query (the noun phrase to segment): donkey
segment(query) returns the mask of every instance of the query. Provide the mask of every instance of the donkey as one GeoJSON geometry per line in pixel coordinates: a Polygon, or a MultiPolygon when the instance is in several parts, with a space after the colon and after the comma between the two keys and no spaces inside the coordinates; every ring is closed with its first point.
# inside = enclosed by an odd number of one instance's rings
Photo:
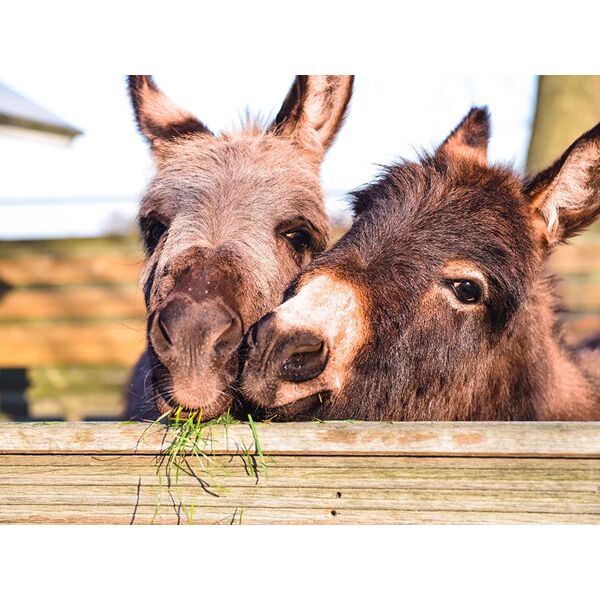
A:
{"type": "Polygon", "coordinates": [[[266,415],[282,419],[443,420],[591,420],[600,418],[600,349],[569,348],[562,337],[551,276],[547,272],[546,261],[553,248],[593,222],[600,213],[600,124],[576,140],[551,167],[526,180],[507,167],[487,165],[488,109],[474,108],[433,154],[423,154],[418,162],[403,161],[386,168],[376,181],[352,194],[355,220],[350,230],[332,249],[319,257],[299,275],[286,295],[288,300],[260,321],[247,337],[248,355],[241,384],[245,393],[266,415]]]}
{"type": "Polygon", "coordinates": [[[149,143],[156,169],[139,209],[139,224],[147,258],[141,279],[147,310],[147,349],[136,365],[128,390],[128,413],[130,418],[152,418],[180,407],[185,415],[195,411],[204,419],[214,418],[230,408],[236,395],[232,389],[239,370],[237,349],[248,327],[282,300],[283,291],[299,270],[329,245],[330,225],[325,210],[319,175],[321,161],[341,127],[352,92],[353,76],[297,76],[275,119],[265,129],[249,120],[240,131],[214,135],[202,122],[173,103],[158,88],[150,76],[129,76],[129,91],[138,128],[149,143]]]}

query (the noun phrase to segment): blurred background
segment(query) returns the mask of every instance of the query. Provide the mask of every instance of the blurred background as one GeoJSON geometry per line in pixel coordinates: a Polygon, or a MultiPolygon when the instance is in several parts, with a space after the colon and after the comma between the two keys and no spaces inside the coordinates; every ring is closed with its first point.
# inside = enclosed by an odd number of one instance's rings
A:
{"type": "MultiPolygon", "coordinates": [[[[135,128],[122,75],[90,74],[21,73],[0,81],[0,392],[0,420],[95,420],[120,418],[124,405],[123,391],[130,369],[145,345],[144,307],[137,282],[143,257],[135,228],[136,206],[153,171],[147,147],[135,128]]],[[[419,148],[433,149],[474,105],[488,105],[492,115],[491,160],[512,163],[520,172],[533,172],[550,164],[575,138],[600,120],[600,76],[466,76],[396,76],[357,76],[349,118],[324,163],[322,173],[327,205],[340,235],[350,222],[345,198],[348,191],[369,181],[383,165],[400,156],[414,158],[419,148]]],[[[157,74],[157,83],[174,101],[195,113],[214,131],[234,127],[247,111],[267,119],[275,115],[294,75],[200,76],[157,74]]],[[[600,328],[600,226],[596,226],[553,255],[552,268],[562,279],[560,287],[569,341],[579,341],[600,328]]]]}

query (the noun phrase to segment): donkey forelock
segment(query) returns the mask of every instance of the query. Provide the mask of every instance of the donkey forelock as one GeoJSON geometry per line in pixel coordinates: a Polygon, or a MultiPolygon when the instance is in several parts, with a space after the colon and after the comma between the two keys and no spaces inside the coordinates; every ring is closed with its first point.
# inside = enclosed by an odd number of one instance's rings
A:
{"type": "Polygon", "coordinates": [[[139,128],[150,144],[156,169],[140,207],[139,220],[148,258],[142,279],[148,311],[148,341],[154,372],[148,398],[158,395],[160,409],[181,405],[186,410],[202,410],[204,419],[216,416],[231,406],[237,363],[236,349],[246,329],[280,301],[284,289],[297,272],[328,245],[330,225],[325,212],[319,177],[320,162],[342,121],[352,90],[352,76],[298,76],[292,88],[304,88],[304,94],[290,93],[273,125],[262,128],[252,119],[237,131],[214,135],[202,122],[169,101],[148,76],[131,76],[130,91],[139,128]]]}

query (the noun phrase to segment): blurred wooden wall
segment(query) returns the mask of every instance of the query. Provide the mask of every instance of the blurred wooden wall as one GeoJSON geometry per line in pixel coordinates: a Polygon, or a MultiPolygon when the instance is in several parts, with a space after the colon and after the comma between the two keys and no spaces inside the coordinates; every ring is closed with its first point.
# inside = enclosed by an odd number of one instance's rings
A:
{"type": "Polygon", "coordinates": [[[600,121],[600,76],[592,75],[573,76],[553,75],[543,75],[538,78],[538,89],[535,114],[527,161],[527,172],[531,173],[544,168],[554,161],[576,138],[600,121]]]}
{"type": "Polygon", "coordinates": [[[131,368],[145,347],[145,311],[139,280],[143,257],[137,237],[108,237],[104,238],[0,242],[0,420],[7,417],[26,419],[64,419],[68,420],[122,418],[124,409],[124,392],[131,368]],[[16,388],[10,385],[24,370],[28,384],[24,407],[18,405],[16,388]]]}
{"type": "MultiPolygon", "coordinates": [[[[600,121],[600,76],[578,76],[545,75],[538,77],[538,94],[527,163],[527,172],[531,174],[546,167],[556,160],[571,144],[578,137],[600,121]]],[[[562,315],[566,322],[567,340],[577,342],[600,332],[600,223],[596,223],[585,232],[554,250],[550,263],[552,271],[560,276],[559,291],[562,302],[562,315]]]]}

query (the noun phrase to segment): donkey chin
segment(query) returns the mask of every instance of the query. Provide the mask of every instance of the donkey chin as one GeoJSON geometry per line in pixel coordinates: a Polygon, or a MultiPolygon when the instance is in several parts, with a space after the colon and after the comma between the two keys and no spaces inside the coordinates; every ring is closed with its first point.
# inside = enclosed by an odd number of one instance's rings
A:
{"type": "Polygon", "coordinates": [[[179,409],[181,415],[185,417],[195,414],[202,420],[209,420],[217,417],[225,413],[232,403],[233,399],[227,391],[234,378],[221,372],[202,373],[202,377],[188,374],[184,376],[172,375],[164,365],[160,364],[153,368],[152,386],[154,391],[156,405],[160,414],[171,413],[179,409]]]}
{"type": "MultiPolygon", "coordinates": [[[[325,411],[332,400],[339,392],[341,388],[337,375],[329,368],[310,379],[292,380],[296,375],[292,375],[291,371],[298,371],[294,363],[303,358],[299,355],[291,358],[290,362],[282,364],[279,370],[273,363],[261,369],[252,364],[249,365],[249,371],[243,380],[243,389],[245,397],[252,402],[259,413],[264,413],[264,417],[282,420],[302,420],[304,415],[312,415],[321,411],[325,411]]],[[[307,371],[306,377],[310,376],[307,371]]]]}
{"type": "Polygon", "coordinates": [[[243,387],[246,398],[251,402],[260,414],[266,418],[281,420],[291,420],[298,421],[311,419],[318,414],[327,412],[328,406],[340,391],[340,387],[334,377],[329,377],[327,373],[323,374],[309,381],[295,383],[290,381],[285,381],[276,375],[259,378],[254,373],[245,379],[243,387]]]}

